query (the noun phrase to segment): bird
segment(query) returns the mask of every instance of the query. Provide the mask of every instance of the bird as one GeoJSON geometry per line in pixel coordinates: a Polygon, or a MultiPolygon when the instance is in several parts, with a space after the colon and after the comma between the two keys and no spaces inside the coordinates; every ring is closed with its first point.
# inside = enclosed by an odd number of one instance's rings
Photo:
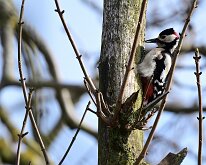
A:
{"type": "Polygon", "coordinates": [[[143,89],[143,95],[145,96],[143,101],[143,105],[147,105],[148,104],[154,100],[159,96],[163,94],[165,87],[166,81],[171,67],[172,61],[172,55],[178,43],[179,37],[178,33],[172,28],[169,28],[164,30],[160,33],[159,34],[157,38],[150,39],[145,41],[147,43],[153,43],[157,44],[157,47],[148,52],[144,57],[141,63],[137,64],[137,72],[140,75],[143,89]]]}

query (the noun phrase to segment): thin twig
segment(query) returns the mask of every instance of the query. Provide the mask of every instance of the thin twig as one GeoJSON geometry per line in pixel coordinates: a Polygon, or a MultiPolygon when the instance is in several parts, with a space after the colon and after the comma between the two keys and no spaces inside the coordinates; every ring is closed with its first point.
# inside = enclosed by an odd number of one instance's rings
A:
{"type": "MultiPolygon", "coordinates": [[[[63,16],[64,10],[61,10],[59,5],[58,0],[55,0],[56,9],[55,10],[58,14],[60,18],[66,33],[69,40],[72,46],[75,53],[77,59],[79,63],[85,77],[86,81],[87,82],[91,92],[94,96],[96,100],[96,104],[98,112],[97,110],[97,114],[99,118],[100,117],[107,125],[111,125],[111,123],[110,118],[107,118],[103,112],[102,110],[102,106],[103,104],[103,108],[107,108],[109,107],[105,106],[104,107],[105,103],[102,99],[104,98],[102,97],[101,97],[100,93],[96,88],[92,80],[87,72],[84,64],[81,58],[82,56],[79,52],[75,43],[70,32],[68,27],[67,26],[63,16]]],[[[110,111],[107,109],[103,109],[105,113],[110,111]]],[[[93,98],[90,94],[90,96],[93,101],[93,98]]]]}
{"type": "Polygon", "coordinates": [[[22,45],[21,47],[22,39],[22,24],[25,22],[22,22],[22,20],[24,9],[24,4],[25,0],[22,0],[22,3],[20,12],[19,23],[18,21],[19,26],[19,30],[18,43],[18,66],[20,77],[20,81],[19,79],[20,83],[21,81],[22,87],[24,98],[26,104],[27,102],[27,93],[26,88],[25,79],[23,75],[23,73],[21,61],[22,61],[21,56],[21,49],[22,45]]]}
{"type": "Polygon", "coordinates": [[[60,8],[58,1],[59,0],[55,0],[56,8],[55,10],[58,14],[60,18],[66,33],[71,44],[76,55],[76,57],[79,63],[85,77],[90,87],[93,94],[95,94],[97,90],[93,82],[87,72],[83,62],[81,58],[82,56],[79,52],[75,43],[67,26],[63,16],[64,10],[61,11],[60,8]]]}
{"type": "Polygon", "coordinates": [[[102,110],[105,115],[110,116],[112,115],[111,111],[109,110],[108,106],[105,102],[103,96],[104,95],[100,92],[99,91],[100,97],[100,101],[102,105],[102,110]]]}
{"type": "MultiPolygon", "coordinates": [[[[21,55],[21,51],[22,45],[21,47],[22,41],[22,27],[23,23],[22,20],[24,9],[24,4],[25,0],[22,0],[21,8],[20,13],[19,20],[18,24],[19,24],[18,43],[18,66],[20,78],[20,81],[22,85],[22,89],[25,102],[26,106],[28,105],[27,89],[26,86],[25,79],[23,75],[22,65],[21,60],[22,62],[21,55]]],[[[49,165],[49,160],[46,152],[45,147],[44,145],[35,121],[33,114],[31,110],[28,111],[31,122],[36,132],[40,145],[41,149],[43,153],[46,164],[49,165]]],[[[19,157],[17,153],[17,165],[18,165],[20,160],[20,155],[19,157]]],[[[18,150],[18,154],[20,151],[20,146],[18,150]]],[[[27,114],[27,111],[26,112],[27,114]]]]}
{"type": "Polygon", "coordinates": [[[203,116],[202,99],[202,91],[201,87],[200,74],[201,76],[202,72],[200,72],[200,66],[199,62],[201,57],[199,54],[199,51],[197,47],[195,51],[195,56],[193,57],[195,61],[196,68],[196,72],[193,73],[196,75],[196,76],[198,92],[199,106],[199,117],[196,118],[199,120],[199,136],[198,153],[198,165],[202,165],[202,151],[203,135],[203,124],[202,122],[204,118],[203,116]]]}
{"type": "Polygon", "coordinates": [[[95,105],[96,106],[97,105],[95,100],[93,96],[89,87],[86,79],[84,79],[84,83],[88,93],[90,97],[95,105]]]}
{"type": "Polygon", "coordinates": [[[111,125],[110,120],[111,119],[106,116],[105,115],[102,111],[101,95],[100,93],[101,92],[97,92],[96,103],[97,101],[97,113],[96,113],[98,117],[100,117],[103,121],[104,123],[110,126],[111,125]]]}
{"type": "MultiPolygon", "coordinates": [[[[22,23],[23,25],[22,19],[24,11],[24,6],[25,0],[22,0],[21,8],[20,12],[19,21],[19,29],[18,46],[18,65],[20,77],[20,79],[22,87],[23,94],[26,105],[27,105],[28,101],[27,103],[27,94],[25,82],[25,78],[23,77],[23,73],[21,63],[21,48],[22,32],[22,23]]],[[[17,150],[16,161],[16,165],[19,165],[20,161],[20,157],[21,143],[22,139],[25,135],[23,132],[24,132],[25,127],[27,119],[28,113],[27,114],[28,110],[25,115],[21,131],[19,135],[18,134],[19,138],[17,150]],[[24,136],[22,135],[24,134],[24,136]]],[[[28,105],[27,108],[29,108],[28,105]]]]}
{"type": "Polygon", "coordinates": [[[159,110],[157,108],[153,108],[151,112],[149,113],[145,119],[146,123],[148,123],[149,119],[159,110]]]}
{"type": "Polygon", "coordinates": [[[148,0],[143,0],[141,6],[141,8],[138,21],[137,24],[136,31],[133,44],[132,46],[131,55],[130,55],[128,63],[126,69],[122,84],[120,90],[116,103],[116,105],[114,113],[113,121],[116,122],[117,119],[121,110],[122,100],[123,102],[123,97],[125,90],[126,85],[128,80],[129,74],[132,69],[135,56],[138,44],[139,36],[141,31],[141,27],[143,20],[145,12],[147,1],[148,0]]]}
{"type": "MultiPolygon", "coordinates": [[[[173,74],[175,69],[176,63],[176,61],[181,49],[183,40],[185,36],[186,31],[190,22],[190,19],[194,10],[197,6],[197,0],[194,0],[192,4],[191,8],[188,14],[188,16],[186,20],[183,28],[182,31],[178,45],[173,54],[173,62],[170,70],[170,74],[168,80],[167,85],[165,90],[166,92],[169,91],[172,83],[173,74]]],[[[138,165],[145,156],[147,152],[149,146],[153,138],[154,134],[155,131],[159,121],[162,113],[164,109],[166,103],[167,95],[166,95],[162,101],[160,105],[158,113],[153,125],[153,126],[149,135],[144,146],[142,151],[141,152],[139,156],[136,160],[134,164],[134,165],[138,165]]]]}
{"type": "Polygon", "coordinates": [[[20,134],[17,136],[19,137],[18,142],[17,150],[16,161],[16,165],[19,165],[20,161],[20,157],[21,143],[25,135],[29,133],[28,132],[24,133],[24,132],[26,125],[27,120],[30,109],[31,111],[31,107],[32,95],[34,90],[32,89],[31,88],[28,96],[28,102],[25,108],[26,108],[26,111],[23,122],[20,134]]]}
{"type": "Polygon", "coordinates": [[[47,154],[45,146],[42,139],[38,128],[34,117],[32,112],[30,109],[29,114],[29,116],[33,127],[37,136],[37,138],[39,142],[41,149],[42,152],[45,160],[46,165],[47,165],[51,164],[49,162],[49,158],[47,154]]]}
{"type": "Polygon", "coordinates": [[[97,115],[97,112],[96,112],[90,108],[88,108],[88,111],[92,112],[93,114],[97,115]]]}
{"type": "Polygon", "coordinates": [[[65,159],[69,152],[78,134],[81,128],[81,125],[83,121],[87,111],[88,110],[91,103],[90,100],[87,105],[83,115],[80,122],[75,134],[74,137],[73,137],[71,142],[70,143],[70,144],[63,157],[59,163],[58,165],[61,165],[65,159]]]}

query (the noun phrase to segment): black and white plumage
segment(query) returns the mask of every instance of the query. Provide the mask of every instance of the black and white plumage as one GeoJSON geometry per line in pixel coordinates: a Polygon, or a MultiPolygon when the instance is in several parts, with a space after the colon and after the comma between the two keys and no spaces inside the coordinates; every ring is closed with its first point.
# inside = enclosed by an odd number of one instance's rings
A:
{"type": "Polygon", "coordinates": [[[171,66],[172,60],[172,54],[177,44],[178,38],[179,40],[179,35],[175,32],[173,28],[171,28],[163,31],[159,34],[158,38],[151,39],[144,42],[151,43],[155,43],[159,46],[150,51],[150,52],[146,54],[143,60],[137,67],[137,71],[140,75],[143,86],[143,91],[146,97],[144,103],[145,104],[147,104],[152,101],[163,93],[165,86],[166,80],[171,66]]]}

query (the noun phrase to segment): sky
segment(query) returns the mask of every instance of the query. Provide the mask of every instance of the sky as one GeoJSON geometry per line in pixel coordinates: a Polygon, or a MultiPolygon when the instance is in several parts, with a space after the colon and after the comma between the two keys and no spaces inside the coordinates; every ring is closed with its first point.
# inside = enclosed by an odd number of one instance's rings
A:
{"type": "MultiPolygon", "coordinates": [[[[25,0],[25,11],[24,20],[35,28],[36,30],[46,42],[53,53],[53,57],[57,63],[57,67],[59,71],[59,75],[62,82],[74,84],[83,84],[83,75],[63,28],[57,13],[54,12],[55,4],[53,0],[49,1],[50,0],[25,0]]],[[[87,69],[91,75],[98,71],[93,69],[100,53],[101,41],[102,18],[83,3],[79,0],[59,0],[60,2],[61,8],[65,10],[65,19],[77,44],[77,45],[83,56],[83,60],[85,60],[87,69]]],[[[77,165],[90,165],[97,164],[97,140],[85,133],[86,132],[81,131],[77,138],[71,151],[64,164],[77,165]]],[[[60,134],[53,145],[51,146],[49,154],[56,163],[60,160],[75,132],[75,130],[71,130],[65,127],[60,134]]],[[[88,100],[88,96],[83,96],[79,104],[76,104],[77,114],[80,119],[85,108],[85,104],[88,100]]],[[[49,121],[53,121],[58,114],[58,106],[54,103],[51,102],[50,108],[54,108],[54,111],[45,123],[45,127],[50,128],[49,124],[48,126],[49,121]]],[[[182,149],[187,146],[196,147],[196,144],[192,142],[197,140],[196,135],[193,137],[188,137],[181,145],[182,149]]],[[[85,121],[97,130],[97,118],[92,114],[88,114],[85,121]]],[[[19,89],[14,93],[12,88],[10,92],[1,94],[1,97],[6,106],[11,106],[6,98],[9,97],[11,91],[17,97],[19,97],[19,89]]],[[[148,28],[146,32],[146,38],[153,38],[159,33],[159,29],[150,29],[148,28]]],[[[192,165],[197,163],[193,158],[187,156],[182,165],[192,165]]],[[[174,115],[166,113],[162,118],[164,118],[158,127],[161,131],[161,127],[165,124],[166,118],[172,118],[174,115]]],[[[160,31],[169,26],[175,26],[178,32],[181,30],[182,26],[178,24],[172,23],[162,28],[160,31]]],[[[19,10],[20,8],[21,0],[13,0],[19,10]]],[[[18,117],[18,120],[14,114],[13,118],[18,121],[18,127],[20,127],[22,119],[18,117]]],[[[197,43],[201,41],[204,34],[206,37],[205,30],[202,35],[197,39],[197,43]]],[[[103,0],[96,0],[101,9],[102,8],[103,0]]],[[[201,17],[194,15],[196,21],[202,21],[201,17]]],[[[197,27],[197,33],[202,30],[202,26],[197,27]]],[[[152,2],[150,2],[148,11],[152,8],[152,2]]],[[[176,4],[177,0],[173,0],[171,4],[176,4]]],[[[194,93],[189,93],[190,97],[194,97],[194,93]]],[[[185,62],[188,57],[183,57],[185,62]]],[[[195,81],[193,77],[189,80],[195,81]]],[[[181,75],[185,75],[185,73],[181,73],[181,75]]],[[[161,2],[159,6],[161,9],[161,2]]],[[[19,99],[15,101],[18,103],[19,99]]]]}
{"type": "MultiPolygon", "coordinates": [[[[83,85],[83,75],[67,37],[66,36],[58,15],[54,10],[55,9],[55,5],[54,1],[26,0],[25,3],[25,7],[24,20],[32,26],[41,36],[48,45],[52,52],[54,58],[57,63],[57,67],[59,71],[60,80],[65,83],[83,85]]],[[[101,27],[102,19],[92,11],[79,0],[59,0],[61,6],[65,11],[64,17],[69,27],[77,45],[83,56],[83,60],[88,61],[85,63],[90,75],[91,75],[98,71],[93,69],[100,52],[101,40],[101,27]]],[[[81,130],[68,156],[65,160],[63,164],[78,165],[96,164],[97,160],[97,140],[81,130]]],[[[71,130],[67,127],[64,127],[60,134],[53,144],[50,148],[49,153],[56,165],[65,152],[76,130],[71,130]]],[[[45,129],[50,129],[49,123],[54,122],[59,115],[58,110],[58,106],[52,100],[49,108],[53,109],[52,115],[50,112],[50,117],[45,120],[44,125],[45,129]]],[[[87,96],[83,96],[79,104],[76,105],[77,113],[77,117],[80,119],[85,108],[85,104],[89,99],[87,96]]],[[[84,121],[89,124],[95,129],[97,130],[97,117],[88,112],[84,121]]],[[[16,0],[15,3],[18,9],[20,9],[21,2],[20,0],[16,0]]],[[[22,118],[18,118],[18,127],[21,128],[22,118]]],[[[8,98],[9,93],[3,93],[1,98],[8,98]]],[[[21,96],[21,92],[17,91],[16,92],[17,97],[21,96]]],[[[102,7],[102,0],[99,0],[98,4],[102,7]]],[[[8,102],[2,101],[7,105],[8,105],[8,102]]],[[[16,115],[14,115],[15,120],[17,120],[16,115]]]]}

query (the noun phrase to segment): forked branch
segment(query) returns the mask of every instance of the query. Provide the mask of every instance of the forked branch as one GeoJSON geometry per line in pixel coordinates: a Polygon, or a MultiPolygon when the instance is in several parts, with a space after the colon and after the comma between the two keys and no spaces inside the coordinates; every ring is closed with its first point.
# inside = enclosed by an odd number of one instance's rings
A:
{"type": "Polygon", "coordinates": [[[84,79],[86,87],[90,96],[97,108],[97,116],[101,118],[107,125],[111,125],[112,123],[110,119],[111,119],[112,114],[110,113],[107,105],[105,105],[105,101],[104,101],[102,96],[101,94],[96,88],[92,80],[87,72],[84,64],[81,58],[82,56],[79,52],[75,43],[70,32],[68,27],[67,26],[63,16],[64,10],[61,10],[59,5],[58,0],[55,0],[56,8],[55,10],[58,14],[60,18],[66,33],[69,40],[72,46],[81,68],[85,77],[85,79],[84,79]],[[109,113],[109,115],[105,115],[105,113],[109,113]],[[95,95],[94,96],[94,98],[93,97],[91,94],[95,95]],[[95,100],[93,99],[95,98],[95,100]]]}
{"type": "Polygon", "coordinates": [[[20,154],[21,138],[23,138],[22,134],[23,135],[25,136],[26,134],[23,133],[25,125],[26,125],[27,113],[28,113],[31,120],[32,125],[34,128],[35,132],[37,135],[41,149],[43,153],[45,161],[47,165],[49,164],[49,160],[46,152],[44,144],[41,137],[36,123],[32,112],[30,109],[31,109],[31,96],[32,92],[30,92],[30,98],[28,99],[27,93],[27,89],[25,81],[26,80],[23,75],[22,64],[21,65],[22,59],[21,60],[22,40],[22,27],[23,23],[22,21],[24,9],[24,4],[25,0],[22,0],[21,8],[20,13],[19,20],[18,25],[19,23],[18,43],[18,66],[20,78],[20,80],[22,87],[23,94],[25,102],[26,108],[27,108],[25,116],[24,124],[23,124],[21,132],[19,136],[19,142],[17,150],[17,153],[16,164],[19,165],[20,161],[20,154]]]}
{"type": "Polygon", "coordinates": [[[32,89],[31,88],[28,96],[28,102],[25,108],[26,108],[26,111],[23,122],[20,134],[18,134],[18,143],[17,150],[16,161],[16,165],[19,165],[20,161],[20,156],[21,144],[23,139],[28,133],[29,132],[24,133],[24,132],[26,125],[27,120],[30,109],[31,111],[31,107],[32,95],[34,90],[32,89]]]}
{"type": "Polygon", "coordinates": [[[77,46],[76,45],[68,28],[64,19],[63,12],[64,14],[64,10],[61,10],[59,5],[58,0],[55,0],[56,8],[55,10],[58,14],[60,18],[66,33],[69,40],[75,53],[77,59],[79,63],[84,75],[87,82],[88,82],[89,86],[90,87],[93,94],[95,94],[97,89],[96,88],[94,84],[86,70],[85,66],[81,58],[82,56],[78,50],[77,46]]]}

